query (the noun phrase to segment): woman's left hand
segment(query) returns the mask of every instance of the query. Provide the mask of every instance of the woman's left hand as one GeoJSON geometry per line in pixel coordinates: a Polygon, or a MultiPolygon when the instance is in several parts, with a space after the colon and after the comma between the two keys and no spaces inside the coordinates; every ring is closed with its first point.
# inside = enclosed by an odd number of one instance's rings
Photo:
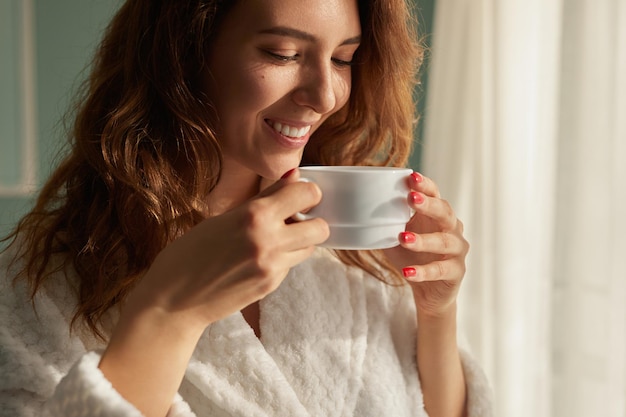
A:
{"type": "Polygon", "coordinates": [[[408,180],[411,191],[408,196],[408,203],[415,212],[406,227],[406,231],[399,235],[400,246],[385,250],[389,260],[401,271],[412,288],[418,312],[430,316],[438,316],[444,314],[454,307],[461,282],[465,273],[465,258],[469,250],[469,245],[463,236],[463,225],[457,218],[449,203],[441,198],[437,186],[432,180],[417,173],[412,173],[408,180]]]}

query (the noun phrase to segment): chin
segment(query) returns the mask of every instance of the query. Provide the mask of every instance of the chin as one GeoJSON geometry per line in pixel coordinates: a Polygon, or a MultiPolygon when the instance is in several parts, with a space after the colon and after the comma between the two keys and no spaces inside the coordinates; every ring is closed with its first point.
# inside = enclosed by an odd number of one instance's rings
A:
{"type": "Polygon", "coordinates": [[[260,174],[261,177],[267,180],[275,181],[280,180],[285,173],[292,169],[296,167],[297,166],[291,166],[291,167],[279,170],[280,171],[274,170],[269,171],[264,174],[260,174]]]}
{"type": "Polygon", "coordinates": [[[260,176],[266,179],[271,180],[279,180],[287,172],[295,168],[299,167],[301,160],[299,156],[298,158],[285,158],[278,161],[269,161],[266,165],[266,169],[259,173],[260,176]]]}

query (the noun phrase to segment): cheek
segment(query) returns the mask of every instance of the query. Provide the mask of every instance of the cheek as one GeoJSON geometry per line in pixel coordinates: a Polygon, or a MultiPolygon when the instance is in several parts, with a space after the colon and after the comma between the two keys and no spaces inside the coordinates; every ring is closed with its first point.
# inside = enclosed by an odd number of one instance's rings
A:
{"type": "Polygon", "coordinates": [[[335,92],[337,104],[337,110],[341,108],[345,105],[349,98],[351,93],[352,84],[352,80],[351,73],[347,70],[345,74],[336,74],[334,84],[335,82],[335,92]]]}
{"type": "Polygon", "coordinates": [[[247,68],[232,76],[229,82],[230,86],[225,98],[230,104],[229,108],[236,107],[242,112],[258,112],[269,106],[279,99],[283,93],[280,87],[285,85],[284,77],[278,76],[270,71],[265,71],[260,68],[247,68]]]}
{"type": "Polygon", "coordinates": [[[249,83],[238,77],[232,77],[221,85],[215,98],[214,102],[219,119],[218,123],[223,134],[228,138],[232,136],[239,137],[245,134],[250,127],[250,120],[254,118],[258,109],[263,93],[256,83],[249,83]]]}

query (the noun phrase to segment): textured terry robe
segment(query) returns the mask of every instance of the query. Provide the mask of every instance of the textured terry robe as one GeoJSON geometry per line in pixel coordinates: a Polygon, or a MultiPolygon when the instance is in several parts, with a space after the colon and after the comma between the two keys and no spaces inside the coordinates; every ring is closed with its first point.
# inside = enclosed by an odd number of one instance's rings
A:
{"type": "MultiPolygon", "coordinates": [[[[426,416],[417,370],[415,354],[416,312],[410,288],[386,286],[357,268],[346,267],[326,250],[318,249],[310,259],[293,268],[278,289],[261,301],[260,341],[239,312],[209,326],[200,339],[168,416],[289,416],[294,417],[305,416],[426,416]]],[[[12,288],[4,257],[0,289],[0,416],[140,416],[139,412],[116,392],[97,367],[104,344],[80,330],[70,333],[69,325],[76,302],[64,275],[59,275],[37,294],[34,311],[27,298],[24,283],[12,288]]],[[[469,412],[472,417],[492,415],[490,393],[482,372],[469,356],[462,351],[463,366],[468,386],[469,412]]],[[[146,341],[145,350],[151,349],[150,341],[146,341]]],[[[167,366],[166,362],[153,365],[167,366]]]]}

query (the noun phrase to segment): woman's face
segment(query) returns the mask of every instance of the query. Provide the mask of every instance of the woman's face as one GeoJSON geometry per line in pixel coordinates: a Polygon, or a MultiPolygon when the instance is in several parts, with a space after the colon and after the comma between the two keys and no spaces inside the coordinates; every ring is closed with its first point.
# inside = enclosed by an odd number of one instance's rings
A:
{"type": "Polygon", "coordinates": [[[351,61],[360,41],[361,30],[356,0],[240,0],[225,19],[211,50],[209,70],[208,93],[216,107],[218,118],[218,138],[223,148],[225,166],[235,164],[268,179],[277,179],[288,170],[299,165],[304,148],[313,132],[332,114],[341,108],[348,100],[351,88],[351,61]]]}

